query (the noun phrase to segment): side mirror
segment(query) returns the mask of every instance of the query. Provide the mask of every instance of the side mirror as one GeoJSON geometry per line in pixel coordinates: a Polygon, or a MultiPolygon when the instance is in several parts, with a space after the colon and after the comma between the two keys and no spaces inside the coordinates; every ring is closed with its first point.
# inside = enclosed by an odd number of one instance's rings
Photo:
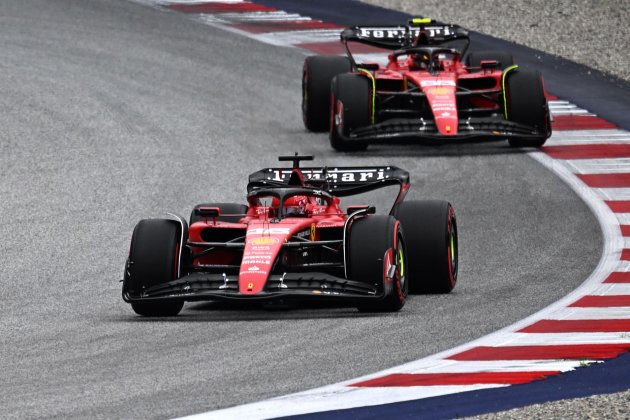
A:
{"type": "Polygon", "coordinates": [[[347,210],[347,214],[350,215],[358,211],[365,210],[366,210],[366,214],[375,214],[376,210],[374,206],[362,205],[354,205],[352,206],[348,206],[347,210]]]}
{"type": "Polygon", "coordinates": [[[195,209],[195,214],[202,217],[208,217],[215,218],[219,216],[220,214],[220,209],[217,207],[200,207],[195,209]]]}
{"type": "Polygon", "coordinates": [[[500,63],[498,61],[494,60],[481,60],[480,65],[481,68],[484,69],[491,69],[496,68],[498,67],[500,63]]]}

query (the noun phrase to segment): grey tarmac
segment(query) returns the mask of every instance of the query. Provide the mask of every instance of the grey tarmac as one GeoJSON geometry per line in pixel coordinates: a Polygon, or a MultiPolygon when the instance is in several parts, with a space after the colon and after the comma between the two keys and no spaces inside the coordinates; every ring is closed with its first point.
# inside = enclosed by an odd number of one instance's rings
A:
{"type": "MultiPolygon", "coordinates": [[[[7,0],[0,2],[0,42],[3,46],[0,82],[0,272],[3,308],[0,323],[2,390],[0,397],[0,418],[166,418],[231,406],[328,384],[414,360],[466,342],[510,324],[546,306],[577,287],[596,266],[601,250],[601,236],[595,217],[566,185],[523,153],[498,143],[435,147],[373,147],[361,154],[333,153],[324,134],[308,134],[301,125],[300,104],[302,51],[272,47],[195,22],[182,15],[121,0],[7,0]],[[351,308],[298,308],[278,310],[209,304],[187,304],[179,317],[161,320],[139,318],[120,297],[120,280],[133,226],[141,218],[162,216],[167,210],[187,215],[195,204],[212,200],[242,202],[248,173],[276,163],[276,156],[293,152],[314,154],[320,163],[331,165],[397,165],[411,171],[412,189],[409,198],[446,198],[454,204],[459,218],[461,244],[459,285],[451,296],[413,296],[399,314],[366,316],[351,308]]],[[[377,207],[386,204],[377,196],[377,207]]]]}

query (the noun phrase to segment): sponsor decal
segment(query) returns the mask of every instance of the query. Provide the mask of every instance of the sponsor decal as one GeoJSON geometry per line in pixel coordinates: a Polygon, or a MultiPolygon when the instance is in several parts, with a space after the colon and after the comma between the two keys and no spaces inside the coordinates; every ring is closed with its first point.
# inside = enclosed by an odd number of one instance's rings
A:
{"type": "Polygon", "coordinates": [[[266,275],[267,273],[267,271],[265,271],[258,269],[260,270],[254,271],[241,271],[240,274],[241,276],[246,275],[252,274],[263,275],[263,274],[266,275]]]}
{"type": "Polygon", "coordinates": [[[271,262],[271,256],[244,256],[242,262],[243,265],[248,264],[258,264],[269,265],[271,262]]]}
{"type": "Polygon", "coordinates": [[[447,86],[451,86],[455,87],[456,85],[455,81],[451,80],[422,80],[421,79],[420,84],[422,88],[426,87],[447,86]]]}
{"type": "Polygon", "coordinates": [[[290,230],[289,228],[271,227],[273,228],[253,228],[248,230],[248,235],[284,235],[289,234],[290,230]]]}
{"type": "MultiPolygon", "coordinates": [[[[359,29],[359,36],[361,37],[377,39],[399,39],[405,35],[406,31],[406,27],[364,27],[359,29]]],[[[425,26],[424,29],[429,37],[446,36],[453,34],[452,30],[449,26],[446,25],[442,26],[425,26]]],[[[421,28],[410,28],[410,32],[414,38],[420,34],[421,28]]]]}
{"type": "Polygon", "coordinates": [[[305,238],[309,236],[310,235],[310,231],[309,229],[305,229],[305,230],[299,232],[294,235],[301,238],[305,238]]]}
{"type": "MultiPolygon", "coordinates": [[[[258,245],[254,244],[251,248],[252,251],[259,251],[262,253],[271,251],[271,247],[268,245],[258,245]]],[[[251,245],[253,241],[250,241],[250,243],[251,245]]],[[[256,238],[259,239],[261,238],[256,238]]]]}
{"type": "Polygon", "coordinates": [[[310,240],[313,241],[315,240],[316,234],[316,228],[314,223],[312,223],[310,229],[310,240]]]}
{"type": "MultiPolygon", "coordinates": [[[[280,241],[276,238],[270,237],[261,237],[250,240],[249,243],[252,245],[270,245],[278,243],[280,241]]],[[[269,247],[266,248],[269,249],[269,247]]]]}
{"type": "Polygon", "coordinates": [[[254,286],[254,284],[250,282],[250,283],[247,284],[247,288],[248,290],[252,290],[254,286]]]}
{"type": "Polygon", "coordinates": [[[435,95],[447,95],[454,91],[452,91],[452,89],[442,87],[438,87],[438,88],[429,89],[428,92],[429,93],[435,95]]]}
{"type": "MultiPolygon", "coordinates": [[[[328,169],[328,178],[334,182],[357,182],[381,180],[386,179],[385,169],[345,170],[332,170],[328,169]]],[[[274,177],[269,179],[276,181],[282,181],[287,179],[291,172],[278,169],[273,171],[274,177]]],[[[304,170],[303,173],[307,179],[322,179],[322,170],[316,171],[304,170]]]]}
{"type": "Polygon", "coordinates": [[[253,267],[249,267],[248,270],[249,271],[260,271],[260,268],[256,266],[251,266],[253,267]]]}

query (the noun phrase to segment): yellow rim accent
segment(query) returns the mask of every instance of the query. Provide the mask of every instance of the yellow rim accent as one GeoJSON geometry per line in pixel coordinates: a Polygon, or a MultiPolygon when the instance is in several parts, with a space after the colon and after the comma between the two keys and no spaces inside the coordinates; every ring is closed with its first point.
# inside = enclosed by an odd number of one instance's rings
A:
{"type": "Polygon", "coordinates": [[[432,19],[430,18],[413,18],[412,21],[413,24],[426,24],[431,23],[432,19]]]}
{"type": "Polygon", "coordinates": [[[399,269],[400,277],[404,277],[404,258],[402,249],[399,249],[398,251],[399,257],[399,261],[400,267],[399,269]]]}
{"type": "Polygon", "coordinates": [[[371,124],[374,124],[375,120],[375,108],[376,86],[376,82],[375,78],[373,74],[367,70],[359,68],[358,71],[363,74],[364,74],[369,78],[371,79],[372,85],[372,94],[371,115],[371,124]]]}
{"type": "Polygon", "coordinates": [[[505,84],[506,75],[511,71],[519,67],[517,66],[519,65],[513,65],[507,68],[504,70],[501,81],[502,85],[503,96],[504,106],[504,114],[506,121],[508,118],[507,104],[505,84]]]}

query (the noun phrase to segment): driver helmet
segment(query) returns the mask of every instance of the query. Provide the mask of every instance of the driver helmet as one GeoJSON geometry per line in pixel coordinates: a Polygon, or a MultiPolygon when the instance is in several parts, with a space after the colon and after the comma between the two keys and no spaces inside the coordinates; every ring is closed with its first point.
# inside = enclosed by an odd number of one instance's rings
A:
{"type": "Polygon", "coordinates": [[[417,69],[426,70],[429,68],[430,62],[430,55],[426,52],[420,52],[412,55],[413,65],[413,67],[417,69]]]}
{"type": "Polygon", "coordinates": [[[285,199],[284,202],[285,215],[289,217],[298,217],[307,215],[307,210],[308,198],[303,195],[295,195],[285,199]]]}

